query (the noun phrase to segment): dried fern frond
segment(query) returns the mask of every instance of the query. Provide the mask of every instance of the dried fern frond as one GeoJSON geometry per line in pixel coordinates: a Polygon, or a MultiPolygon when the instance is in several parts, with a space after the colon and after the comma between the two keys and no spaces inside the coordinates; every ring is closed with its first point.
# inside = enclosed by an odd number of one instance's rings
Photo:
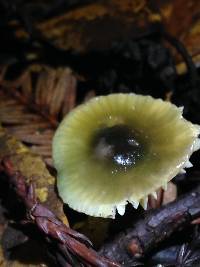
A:
{"type": "Polygon", "coordinates": [[[76,79],[69,68],[60,69],[54,69],[44,66],[37,66],[33,65],[26,70],[17,80],[11,81],[5,80],[3,73],[0,83],[0,121],[7,131],[26,144],[30,147],[32,151],[42,156],[48,164],[52,165],[51,154],[51,144],[53,135],[59,119],[75,106],[76,94],[76,79]]]}

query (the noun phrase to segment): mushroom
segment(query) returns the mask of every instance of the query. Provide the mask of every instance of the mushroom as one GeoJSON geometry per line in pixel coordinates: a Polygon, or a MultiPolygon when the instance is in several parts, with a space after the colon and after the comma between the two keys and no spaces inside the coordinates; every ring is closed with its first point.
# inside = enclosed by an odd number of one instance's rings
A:
{"type": "Polygon", "coordinates": [[[116,210],[122,216],[125,211],[125,207],[128,202],[132,204],[135,209],[140,204],[146,209],[148,195],[150,194],[156,197],[156,190],[161,187],[165,188],[168,182],[179,173],[192,166],[188,159],[192,153],[200,148],[200,140],[198,136],[200,132],[200,126],[193,124],[182,117],[183,110],[168,102],[148,96],[132,94],[120,94],[96,97],[86,103],[78,106],[65,117],[56,131],[53,141],[53,156],[55,167],[58,173],[57,182],[59,194],[65,203],[74,209],[92,216],[115,218],[116,210]]]}

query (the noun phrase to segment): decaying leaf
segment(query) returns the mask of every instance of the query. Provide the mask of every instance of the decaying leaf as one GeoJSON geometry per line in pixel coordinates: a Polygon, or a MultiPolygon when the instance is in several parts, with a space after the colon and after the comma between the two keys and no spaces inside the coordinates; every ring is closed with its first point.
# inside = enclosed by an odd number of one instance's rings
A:
{"type": "MultiPolygon", "coordinates": [[[[50,19],[36,25],[36,27],[43,36],[55,46],[61,49],[68,50],[72,49],[73,51],[80,52],[85,52],[89,50],[96,50],[110,48],[111,43],[115,41],[127,39],[138,36],[142,33],[146,31],[150,23],[160,21],[160,17],[154,5],[145,0],[136,0],[138,1],[126,0],[122,1],[118,0],[111,0],[107,1],[100,1],[83,6],[80,6],[69,11],[59,16],[50,19]]],[[[19,30],[15,33],[19,37],[27,36],[24,31],[19,30]]]]}
{"type": "MultiPolygon", "coordinates": [[[[40,157],[33,153],[24,145],[13,137],[8,134],[1,126],[0,129],[0,160],[7,157],[11,160],[14,167],[16,171],[20,171],[25,175],[27,175],[27,183],[33,182],[36,188],[36,193],[41,202],[42,202],[50,208],[54,210],[55,214],[61,218],[67,225],[68,223],[67,219],[63,211],[63,206],[61,202],[58,198],[55,192],[55,178],[51,176],[46,167],[45,164],[40,157]]],[[[19,246],[13,250],[15,256],[12,260],[7,258],[4,253],[2,245],[2,237],[5,236],[5,232],[7,228],[8,222],[6,218],[2,221],[2,215],[1,213],[0,228],[0,267],[44,267],[47,265],[41,261],[40,263],[38,257],[36,261],[34,260],[42,249],[38,250],[35,248],[37,247],[36,242],[29,242],[29,245],[25,244],[26,245],[19,246]],[[35,255],[33,251],[36,253],[35,255]]]]}
{"type": "Polygon", "coordinates": [[[8,157],[11,161],[16,171],[20,171],[27,179],[28,184],[32,183],[35,185],[37,197],[39,198],[39,200],[52,210],[53,210],[58,217],[66,223],[68,222],[63,212],[63,207],[62,203],[57,196],[55,190],[55,178],[50,174],[41,158],[37,155],[33,153],[24,145],[19,141],[18,141],[13,137],[8,134],[3,128],[0,128],[0,159],[8,157]]]}
{"type": "MultiPolygon", "coordinates": [[[[158,0],[153,2],[144,0],[140,1],[135,1],[127,0],[123,1],[116,0],[100,1],[98,2],[76,7],[71,10],[64,11],[61,15],[55,16],[35,25],[35,28],[52,44],[56,47],[63,50],[71,50],[77,52],[85,52],[93,50],[109,49],[114,42],[122,40],[127,40],[131,38],[137,38],[151,31],[153,24],[159,23],[163,24],[167,32],[181,41],[188,50],[194,61],[198,66],[200,61],[200,50],[198,44],[200,33],[200,2],[197,0],[188,1],[176,0],[174,1],[170,0],[164,1],[158,0]]],[[[179,73],[185,72],[186,67],[182,64],[183,60],[178,53],[174,51],[177,60],[179,73]]],[[[19,38],[27,38],[28,36],[24,30],[18,29],[15,34],[19,38]]]]}

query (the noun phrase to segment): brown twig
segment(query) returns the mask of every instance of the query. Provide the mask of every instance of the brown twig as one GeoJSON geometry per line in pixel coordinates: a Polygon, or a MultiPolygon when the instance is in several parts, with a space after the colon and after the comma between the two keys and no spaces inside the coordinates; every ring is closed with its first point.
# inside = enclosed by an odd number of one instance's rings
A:
{"type": "Polygon", "coordinates": [[[146,215],[144,219],[139,220],[134,227],[126,231],[126,233],[122,233],[113,240],[106,244],[102,246],[100,253],[104,256],[110,259],[114,259],[117,261],[126,265],[127,262],[134,261],[139,258],[142,258],[148,252],[157,246],[157,244],[166,239],[170,236],[176,231],[189,225],[192,221],[200,216],[200,186],[186,195],[184,195],[177,200],[166,205],[158,209],[151,211],[146,215]]]}
{"type": "Polygon", "coordinates": [[[38,202],[35,195],[34,187],[32,184],[29,186],[25,183],[25,179],[21,173],[14,170],[12,163],[8,158],[4,158],[1,163],[1,168],[10,179],[11,184],[13,184],[18,195],[20,197],[27,209],[27,216],[29,221],[33,223],[53,242],[53,240],[57,242],[58,246],[57,246],[61,254],[66,256],[66,261],[63,265],[59,264],[64,267],[71,266],[75,266],[72,261],[73,257],[79,260],[84,266],[105,267],[117,267],[121,266],[121,265],[107,259],[98,255],[91,247],[91,242],[83,235],[71,229],[65,225],[46,207],[38,202]]]}

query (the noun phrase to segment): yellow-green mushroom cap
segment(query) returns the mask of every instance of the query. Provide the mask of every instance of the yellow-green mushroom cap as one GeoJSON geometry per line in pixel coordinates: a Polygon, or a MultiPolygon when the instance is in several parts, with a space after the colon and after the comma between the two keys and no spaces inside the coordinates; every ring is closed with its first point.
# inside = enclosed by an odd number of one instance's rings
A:
{"type": "Polygon", "coordinates": [[[166,186],[167,182],[184,169],[191,166],[189,159],[192,152],[200,148],[198,136],[200,132],[200,126],[193,124],[182,117],[182,109],[160,99],[155,99],[150,96],[132,94],[111,94],[107,96],[96,97],[72,110],[63,120],[57,130],[53,142],[53,156],[55,167],[58,173],[57,182],[59,194],[65,203],[75,210],[94,216],[115,218],[116,211],[123,216],[127,202],[137,208],[140,202],[146,208],[148,194],[156,195],[155,191],[159,188],[166,186]]]}

